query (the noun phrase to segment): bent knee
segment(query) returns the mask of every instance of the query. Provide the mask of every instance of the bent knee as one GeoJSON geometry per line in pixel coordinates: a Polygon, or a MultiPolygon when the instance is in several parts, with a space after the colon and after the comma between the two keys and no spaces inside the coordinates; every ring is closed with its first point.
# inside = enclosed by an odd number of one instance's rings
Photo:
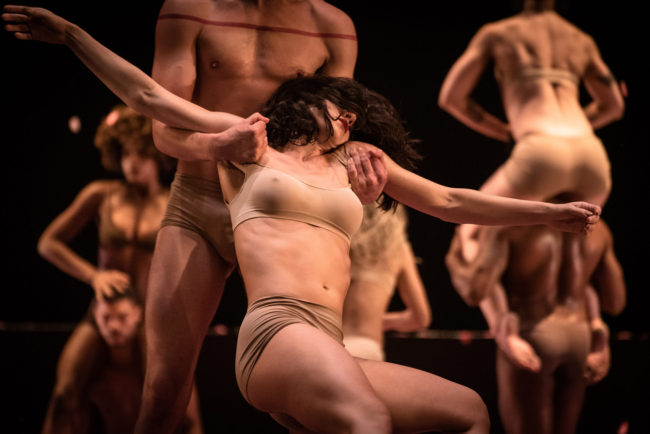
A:
{"type": "Polygon", "coordinates": [[[470,417],[471,428],[467,432],[476,433],[489,433],[490,425],[489,413],[486,405],[478,393],[472,390],[470,390],[467,406],[468,404],[467,413],[470,417]]]}

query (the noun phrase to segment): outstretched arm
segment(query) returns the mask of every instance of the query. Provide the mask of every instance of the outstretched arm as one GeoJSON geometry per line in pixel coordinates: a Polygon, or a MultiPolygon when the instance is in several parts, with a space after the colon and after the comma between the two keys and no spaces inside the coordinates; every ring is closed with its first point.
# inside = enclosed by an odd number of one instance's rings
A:
{"type": "Polygon", "coordinates": [[[490,43],[491,35],[488,27],[482,27],[472,39],[466,50],[454,64],[447,75],[442,85],[438,100],[439,106],[463,123],[474,130],[487,136],[505,142],[509,142],[511,137],[509,125],[486,111],[471,98],[471,94],[482,74],[490,57],[490,43]]]}
{"type": "Polygon", "coordinates": [[[404,242],[402,248],[395,252],[403,257],[403,266],[399,274],[397,282],[399,295],[407,309],[400,311],[385,312],[383,319],[383,330],[394,330],[402,332],[406,332],[415,331],[427,328],[431,322],[431,311],[427,297],[425,288],[419,273],[415,256],[409,242],[404,242]]]}
{"type": "MultiPolygon", "coordinates": [[[[16,38],[24,40],[35,40],[68,46],[79,59],[122,100],[137,111],[147,116],[162,122],[171,127],[202,132],[217,132],[226,130],[232,126],[243,121],[241,117],[227,113],[209,111],[168,91],[139,69],[105,47],[79,27],[45,9],[22,6],[5,5],[2,19],[7,23],[6,29],[14,34],[16,38]]],[[[264,130],[265,119],[259,115],[253,121],[256,131],[264,130]]],[[[205,159],[209,152],[202,155],[195,155],[196,159],[205,159]]],[[[260,134],[252,134],[259,138],[260,134]]]]}
{"type": "Polygon", "coordinates": [[[556,204],[533,201],[520,200],[485,194],[475,190],[446,187],[423,178],[399,166],[387,156],[383,156],[387,171],[387,181],[384,192],[405,205],[448,222],[461,223],[471,223],[483,225],[526,225],[545,224],[562,231],[579,232],[587,232],[599,220],[600,210],[598,206],[583,202],[577,202],[566,204],[556,204]]]}
{"type": "Polygon", "coordinates": [[[625,104],[618,83],[603,60],[597,46],[590,37],[588,41],[589,63],[582,78],[586,89],[593,99],[591,103],[585,107],[585,114],[595,130],[621,118],[623,114],[625,104]]]}

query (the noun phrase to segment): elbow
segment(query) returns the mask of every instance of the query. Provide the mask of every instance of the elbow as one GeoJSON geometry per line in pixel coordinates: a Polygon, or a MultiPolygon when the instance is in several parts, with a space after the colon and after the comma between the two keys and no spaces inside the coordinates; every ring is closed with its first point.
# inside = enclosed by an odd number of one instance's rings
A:
{"type": "Polygon", "coordinates": [[[46,260],[51,256],[53,250],[52,243],[50,238],[46,236],[41,236],[38,241],[37,246],[37,253],[46,260]]]}
{"type": "Polygon", "coordinates": [[[455,105],[456,105],[454,100],[452,97],[450,92],[443,87],[438,96],[438,105],[443,111],[449,112],[453,111],[455,105]]]}
{"type": "Polygon", "coordinates": [[[616,316],[622,313],[626,306],[626,297],[622,296],[615,299],[610,300],[602,303],[602,308],[608,315],[616,316]]]}
{"type": "Polygon", "coordinates": [[[427,308],[421,312],[417,319],[416,320],[416,325],[418,330],[423,330],[429,328],[430,325],[432,321],[432,316],[430,308],[429,309],[427,305],[427,308]]]}

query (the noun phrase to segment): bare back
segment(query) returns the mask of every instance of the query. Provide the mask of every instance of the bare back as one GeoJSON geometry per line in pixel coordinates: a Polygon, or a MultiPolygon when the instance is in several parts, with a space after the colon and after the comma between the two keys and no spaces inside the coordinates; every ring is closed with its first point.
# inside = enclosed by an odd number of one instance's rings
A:
{"type": "Polygon", "coordinates": [[[587,287],[607,248],[607,230],[602,223],[593,233],[587,236],[578,236],[570,234],[562,234],[545,227],[515,228],[508,229],[506,235],[509,252],[509,260],[502,278],[507,294],[509,305],[512,311],[518,313],[523,322],[534,322],[550,314],[582,320],[586,319],[585,301],[587,287]]]}
{"type": "MultiPolygon", "coordinates": [[[[219,0],[205,0],[189,2],[167,0],[159,15],[153,77],[170,90],[210,110],[224,111],[245,117],[261,109],[263,104],[279,86],[288,79],[320,72],[330,75],[351,77],[356,59],[356,38],[352,22],[343,12],[324,2],[319,0],[287,3],[277,1],[259,5],[255,2],[219,0]],[[173,73],[183,75],[182,83],[174,83],[173,73]],[[181,51],[186,54],[174,55],[181,51]]],[[[179,167],[180,172],[215,180],[219,179],[214,163],[192,163],[181,160],[179,167]]]]}
{"type": "Polygon", "coordinates": [[[579,80],[588,75],[592,63],[597,61],[598,51],[590,37],[551,10],[541,13],[524,13],[488,25],[483,28],[495,65],[495,74],[501,87],[505,109],[515,139],[531,132],[539,132],[562,136],[578,136],[592,133],[592,128],[579,102],[579,80]]]}

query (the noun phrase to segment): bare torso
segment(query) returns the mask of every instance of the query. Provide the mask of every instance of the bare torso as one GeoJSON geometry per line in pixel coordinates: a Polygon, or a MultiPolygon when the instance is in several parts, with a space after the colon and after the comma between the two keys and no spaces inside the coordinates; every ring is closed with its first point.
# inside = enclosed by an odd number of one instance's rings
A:
{"type": "Polygon", "coordinates": [[[584,76],[594,49],[593,43],[587,35],[552,11],[539,13],[523,13],[486,26],[491,52],[495,65],[495,74],[500,85],[505,111],[515,140],[533,132],[569,137],[591,134],[592,128],[579,101],[579,80],[584,76]],[[549,79],[548,69],[560,71],[555,79],[549,79]]]}
{"type": "Polygon", "coordinates": [[[587,321],[586,300],[586,291],[591,277],[602,256],[605,247],[602,236],[597,232],[577,240],[575,235],[562,234],[545,227],[531,227],[508,229],[509,261],[503,276],[503,283],[507,293],[509,309],[519,315],[521,323],[531,325],[546,317],[553,317],[584,322],[587,321]]]}
{"type": "MultiPolygon", "coordinates": [[[[211,110],[224,111],[245,117],[261,109],[263,104],[282,83],[289,79],[324,71],[334,44],[357,46],[353,34],[342,35],[337,32],[342,12],[321,1],[275,2],[271,4],[259,6],[254,2],[223,0],[202,0],[183,5],[168,1],[160,12],[159,26],[166,21],[181,20],[196,27],[196,78],[193,89],[192,102],[211,110]]],[[[178,170],[182,173],[218,181],[215,163],[179,161],[178,170]]]]}
{"type": "MultiPolygon", "coordinates": [[[[249,305],[261,297],[280,295],[291,296],[328,307],[341,314],[350,279],[349,243],[340,235],[324,228],[314,226],[304,222],[274,218],[253,218],[238,225],[233,232],[238,261],[245,285],[249,305]]],[[[345,167],[331,154],[325,157],[318,157],[306,163],[298,156],[269,149],[258,163],[263,166],[277,169],[313,186],[329,189],[347,188],[349,184],[345,167]]],[[[243,175],[236,169],[227,169],[221,164],[222,177],[224,189],[224,195],[227,200],[231,199],[239,188],[231,188],[232,185],[241,185],[243,175]]],[[[362,204],[358,203],[360,215],[362,204]]]]}
{"type": "Polygon", "coordinates": [[[98,252],[98,268],[106,270],[121,270],[130,276],[133,289],[144,299],[156,235],[159,229],[165,212],[169,190],[165,189],[154,195],[142,196],[129,191],[128,187],[122,182],[107,182],[106,189],[106,194],[100,205],[97,220],[100,234],[100,240],[98,252]]]}
{"type": "Polygon", "coordinates": [[[144,372],[139,348],[137,338],[132,344],[132,348],[127,358],[118,363],[109,360],[98,375],[91,383],[88,388],[89,399],[101,419],[101,424],[107,434],[116,434],[132,432],[134,428],[140,406],[140,398],[144,376],[144,372]]]}

